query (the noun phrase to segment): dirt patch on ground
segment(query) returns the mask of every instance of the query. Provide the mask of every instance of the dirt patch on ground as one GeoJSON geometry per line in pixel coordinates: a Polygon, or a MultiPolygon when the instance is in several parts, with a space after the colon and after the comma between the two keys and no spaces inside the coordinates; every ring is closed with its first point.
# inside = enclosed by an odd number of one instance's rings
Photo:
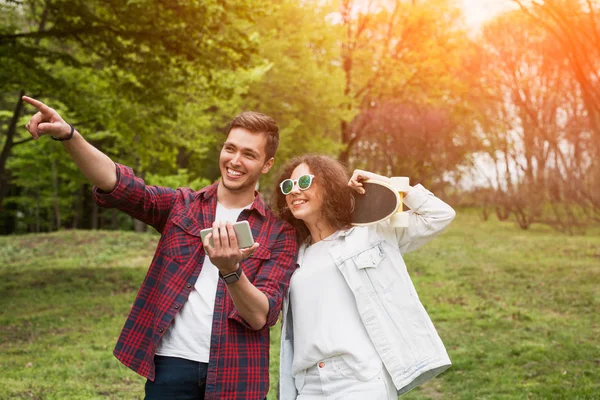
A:
{"type": "Polygon", "coordinates": [[[434,380],[433,380],[420,387],[420,392],[424,395],[430,399],[435,400],[442,399],[444,398],[443,393],[439,391],[439,383],[434,380]]]}
{"type": "Polygon", "coordinates": [[[107,267],[119,267],[142,268],[148,268],[152,262],[153,252],[149,252],[148,254],[131,257],[127,257],[126,260],[122,259],[116,259],[107,265],[107,267]]]}

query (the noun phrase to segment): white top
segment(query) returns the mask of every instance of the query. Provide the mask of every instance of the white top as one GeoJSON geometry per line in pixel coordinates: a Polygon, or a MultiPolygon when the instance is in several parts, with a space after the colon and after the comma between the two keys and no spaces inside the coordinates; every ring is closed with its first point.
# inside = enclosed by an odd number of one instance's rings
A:
{"type": "MultiPolygon", "coordinates": [[[[206,363],[209,361],[212,326],[215,299],[218,282],[218,270],[207,255],[204,260],[202,270],[187,301],[175,317],[162,338],[156,351],[156,355],[175,357],[206,363]]],[[[250,207],[251,205],[237,209],[228,209],[217,202],[215,221],[223,221],[236,222],[242,210],[250,207]]]]}
{"type": "Polygon", "coordinates": [[[379,372],[382,363],[369,337],[360,317],[353,294],[341,273],[335,265],[329,254],[329,249],[339,235],[339,231],[325,239],[307,247],[302,247],[300,251],[305,251],[302,263],[292,276],[290,284],[290,296],[293,318],[294,353],[291,374],[296,375],[301,371],[316,365],[320,360],[340,355],[358,377],[368,378],[379,372]]]}
{"type": "MultiPolygon", "coordinates": [[[[409,226],[405,228],[393,228],[388,220],[374,225],[355,227],[343,232],[331,247],[329,253],[353,292],[357,307],[365,327],[400,395],[433,378],[452,364],[437,332],[418,296],[403,259],[403,254],[416,250],[440,234],[451,222],[456,214],[453,209],[420,185],[415,185],[405,197],[403,202],[409,209],[409,226]]],[[[293,337],[290,331],[295,332],[296,315],[291,315],[289,292],[282,304],[283,313],[280,358],[279,390],[281,399],[296,399],[298,395],[292,371],[295,351],[293,337]]]]}

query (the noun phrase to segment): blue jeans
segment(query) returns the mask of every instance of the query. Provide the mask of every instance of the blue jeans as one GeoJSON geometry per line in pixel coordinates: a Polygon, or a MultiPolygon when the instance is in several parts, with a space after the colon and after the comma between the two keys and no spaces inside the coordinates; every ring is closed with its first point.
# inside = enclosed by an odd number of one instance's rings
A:
{"type": "Polygon", "coordinates": [[[154,382],[147,380],[145,387],[145,400],[163,400],[167,399],[188,400],[203,400],[204,398],[208,364],[174,357],[158,356],[154,356],[156,370],[154,382]]]}

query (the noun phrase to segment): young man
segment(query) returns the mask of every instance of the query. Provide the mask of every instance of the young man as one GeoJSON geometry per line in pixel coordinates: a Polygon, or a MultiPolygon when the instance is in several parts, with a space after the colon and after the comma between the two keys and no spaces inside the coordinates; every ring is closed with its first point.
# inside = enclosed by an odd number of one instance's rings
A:
{"type": "Polygon", "coordinates": [[[242,399],[265,399],[269,386],[269,327],[275,323],[296,262],[297,247],[293,228],[275,217],[254,189],[259,177],[272,167],[279,139],[277,124],[267,115],[250,112],[240,114],[231,123],[219,159],[222,180],[197,192],[185,188],[175,189],[146,185],[130,168],[116,163],[89,143],[54,110],[33,98],[23,97],[24,101],[39,109],[26,126],[35,140],[46,134],[61,142],[77,166],[95,187],[94,194],[97,204],[106,207],[115,207],[152,226],[162,234],[148,273],[134,303],[114,351],[115,356],[124,364],[146,378],[146,399],[204,399],[211,400],[242,399]],[[249,222],[256,243],[249,249],[239,249],[231,223],[242,219],[249,222]],[[212,231],[202,244],[199,231],[210,226],[212,231]]]}

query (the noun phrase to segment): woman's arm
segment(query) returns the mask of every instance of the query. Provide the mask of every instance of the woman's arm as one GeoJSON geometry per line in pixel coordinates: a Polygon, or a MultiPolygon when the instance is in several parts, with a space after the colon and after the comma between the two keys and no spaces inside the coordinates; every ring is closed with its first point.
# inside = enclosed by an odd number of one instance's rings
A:
{"type": "MultiPolygon", "coordinates": [[[[387,222],[376,225],[378,230],[382,229],[386,231],[394,230],[395,237],[401,253],[406,253],[414,250],[420,247],[441,233],[451,222],[455,216],[455,211],[447,204],[435,196],[421,185],[410,186],[403,201],[405,206],[409,209],[409,227],[391,228],[387,222]]],[[[349,181],[348,185],[361,194],[365,193],[362,182],[370,179],[376,180],[391,184],[390,178],[366,171],[356,169],[353,173],[349,181]]]]}
{"type": "Polygon", "coordinates": [[[415,250],[428,242],[443,232],[449,225],[455,217],[456,213],[451,207],[420,184],[413,187],[409,190],[404,198],[404,204],[409,210],[409,225],[405,228],[394,228],[397,243],[402,254],[415,250]]]}

